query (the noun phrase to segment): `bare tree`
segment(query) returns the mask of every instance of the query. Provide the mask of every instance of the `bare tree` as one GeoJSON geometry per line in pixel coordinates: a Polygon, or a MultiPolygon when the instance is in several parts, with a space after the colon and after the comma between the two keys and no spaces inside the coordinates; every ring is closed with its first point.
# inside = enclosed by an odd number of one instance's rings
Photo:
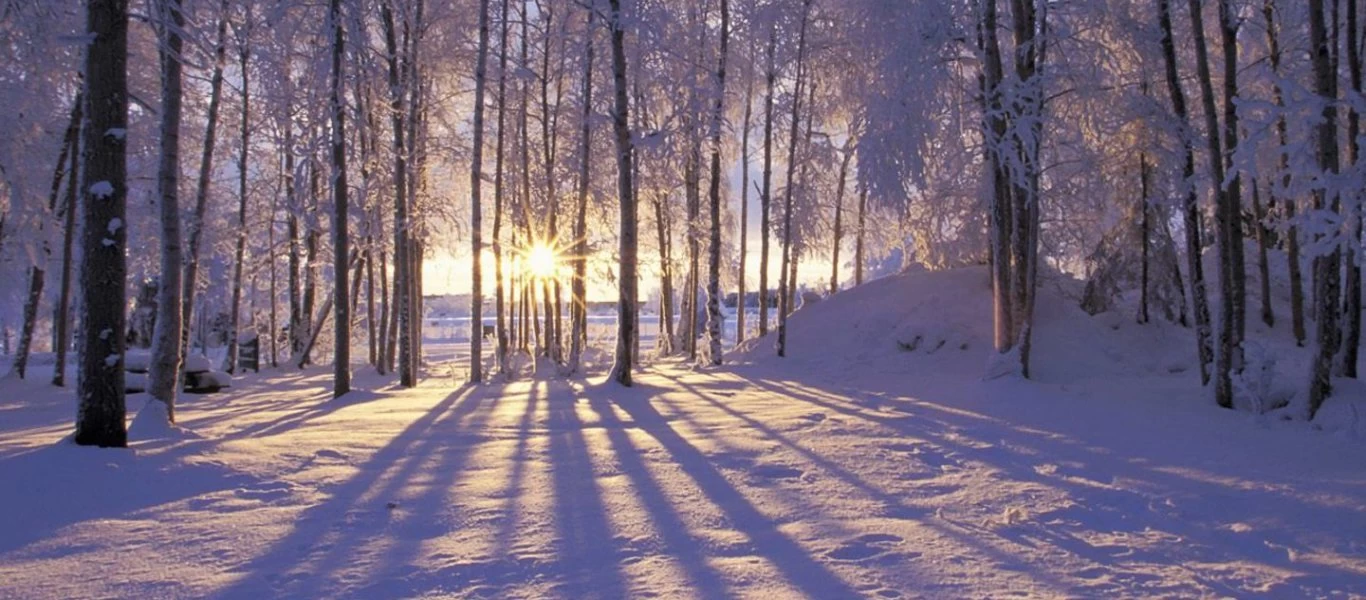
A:
{"type": "Polygon", "coordinates": [[[470,182],[471,190],[471,240],[472,282],[470,351],[470,381],[475,383],[483,381],[482,359],[482,306],[483,302],[481,256],[483,249],[481,203],[482,164],[484,133],[484,105],[486,68],[489,40],[489,0],[480,0],[480,8],[477,55],[475,73],[475,92],[473,122],[473,135],[470,182]]]}

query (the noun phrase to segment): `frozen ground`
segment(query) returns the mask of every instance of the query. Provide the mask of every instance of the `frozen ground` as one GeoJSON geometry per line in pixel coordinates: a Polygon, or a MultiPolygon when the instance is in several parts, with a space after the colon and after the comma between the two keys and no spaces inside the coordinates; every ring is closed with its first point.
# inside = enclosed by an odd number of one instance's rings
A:
{"type": "Polygon", "coordinates": [[[908,276],[875,282],[794,314],[791,358],[773,359],[766,340],[740,347],[733,366],[701,372],[670,364],[653,366],[633,389],[550,378],[459,388],[439,368],[416,390],[395,390],[389,380],[362,373],[358,391],[340,401],[328,400],[325,370],[247,375],[229,393],[184,398],[180,432],[138,432],[131,450],[88,450],[64,443],[73,412],[71,395],[49,391],[40,369],[29,382],[0,381],[0,598],[31,598],[759,597],[763,598],[1158,597],[1358,597],[1366,595],[1366,441],[1349,426],[1336,428],[1214,408],[1202,397],[1185,357],[1193,351],[1180,329],[1079,317],[1057,299],[1042,301],[1037,381],[983,380],[984,328],[972,319],[980,272],[908,276]]]}

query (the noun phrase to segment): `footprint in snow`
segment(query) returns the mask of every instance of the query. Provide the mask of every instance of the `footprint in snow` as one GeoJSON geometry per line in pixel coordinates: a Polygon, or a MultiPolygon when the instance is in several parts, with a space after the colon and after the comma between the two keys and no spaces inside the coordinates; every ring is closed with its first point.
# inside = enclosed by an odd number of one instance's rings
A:
{"type": "Polygon", "coordinates": [[[871,533],[852,538],[839,546],[826,552],[825,556],[834,560],[856,562],[866,560],[884,554],[898,546],[905,540],[901,537],[893,534],[879,533],[871,533]]]}
{"type": "Polygon", "coordinates": [[[751,467],[750,474],[758,478],[774,480],[779,479],[800,479],[805,474],[802,470],[787,466],[778,464],[762,464],[751,467]]]}
{"type": "Polygon", "coordinates": [[[234,492],[238,497],[248,499],[257,500],[263,502],[273,502],[288,497],[292,492],[293,487],[286,482],[275,482],[265,483],[252,488],[238,488],[234,492]]]}

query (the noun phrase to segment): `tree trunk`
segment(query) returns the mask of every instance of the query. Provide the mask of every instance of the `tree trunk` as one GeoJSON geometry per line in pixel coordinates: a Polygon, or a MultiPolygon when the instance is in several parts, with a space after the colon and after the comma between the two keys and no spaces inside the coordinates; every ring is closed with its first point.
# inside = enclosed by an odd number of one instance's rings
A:
{"type": "Polygon", "coordinates": [[[168,418],[174,423],[174,409],[184,351],[181,267],[183,261],[178,194],[179,186],[182,79],[182,32],[184,23],[180,0],[163,0],[158,2],[161,44],[160,58],[162,74],[161,148],[158,173],[158,190],[161,227],[161,276],[157,302],[157,314],[152,352],[148,376],[148,396],[164,403],[168,418]]]}
{"type": "Polygon", "coordinates": [[[721,196],[720,192],[722,129],[726,76],[726,63],[730,31],[729,0],[720,0],[721,23],[718,64],[715,81],[716,86],[710,135],[712,147],[711,159],[710,204],[710,251],[708,265],[707,331],[709,344],[708,358],[711,365],[720,365],[722,361],[722,330],[720,270],[722,249],[721,228],[721,196]]]}
{"type": "Polygon", "coordinates": [[[637,332],[637,211],[632,169],[634,151],[629,122],[629,106],[624,37],[625,33],[621,4],[621,0],[609,0],[610,12],[609,28],[612,48],[614,96],[613,124],[617,154],[619,207],[620,213],[619,251],[620,260],[617,346],[614,362],[609,378],[624,386],[631,386],[635,360],[633,342],[637,332]]]}
{"type": "MultiPolygon", "coordinates": [[[[1187,250],[1187,259],[1196,333],[1197,351],[1202,385],[1208,385],[1210,376],[1209,367],[1213,359],[1212,336],[1201,254],[1203,249],[1202,234],[1202,217],[1194,184],[1195,164],[1193,143],[1189,137],[1183,135],[1182,146],[1182,184],[1184,196],[1183,208],[1187,250]]],[[[1174,112],[1184,131],[1188,131],[1189,119],[1185,94],[1182,88],[1176,57],[1171,21],[1170,0],[1157,0],[1166,80],[1174,112]]]]}
{"type": "Polygon", "coordinates": [[[341,397],[350,391],[351,300],[348,296],[350,271],[348,261],[350,252],[348,216],[348,195],[345,132],[345,108],[343,104],[343,85],[342,67],[345,50],[344,33],[340,0],[331,0],[329,14],[333,35],[330,94],[332,175],[331,184],[334,205],[332,221],[334,270],[334,365],[333,398],[341,397]]]}
{"type": "Polygon", "coordinates": [[[759,336],[765,336],[768,331],[769,298],[768,279],[770,229],[771,225],[773,115],[775,88],[777,74],[775,61],[776,45],[776,26],[771,26],[766,51],[766,86],[764,116],[764,141],[760,217],[761,227],[759,273],[759,336]]]}
{"type": "Polygon", "coordinates": [[[1146,155],[1140,153],[1140,198],[1139,202],[1141,247],[1140,306],[1137,322],[1144,325],[1150,321],[1149,307],[1150,255],[1150,234],[1151,226],[1150,222],[1149,187],[1150,171],[1146,155]]]}
{"type": "MultiPolygon", "coordinates": [[[[1291,309],[1292,331],[1298,346],[1303,346],[1307,336],[1304,315],[1304,297],[1300,262],[1299,235],[1296,219],[1296,202],[1294,198],[1280,196],[1290,183],[1289,165],[1286,150],[1288,143],[1288,126],[1283,114],[1277,117],[1276,125],[1279,158],[1278,168],[1281,173],[1281,185],[1269,185],[1272,204],[1279,202],[1284,206],[1285,218],[1288,225],[1286,233],[1286,249],[1291,291],[1291,309]]],[[[1268,41],[1269,57],[1274,76],[1280,77],[1281,52],[1274,15],[1274,0],[1266,0],[1262,10],[1268,41]]],[[[1285,105],[1280,85],[1273,80],[1272,86],[1273,98],[1278,109],[1284,109],[1285,105]]]]}
{"type": "Polygon", "coordinates": [[[856,236],[854,266],[855,287],[861,285],[864,279],[866,221],[867,193],[867,185],[860,180],[859,184],[858,221],[856,236]]]}
{"type": "Polygon", "coordinates": [[[388,1],[381,4],[381,16],[384,32],[390,98],[389,107],[393,137],[395,203],[394,231],[393,326],[389,329],[396,338],[397,352],[391,349],[388,356],[392,368],[396,358],[401,387],[412,387],[416,385],[416,373],[412,359],[414,342],[410,320],[413,316],[410,279],[409,240],[410,231],[408,207],[408,146],[405,140],[404,86],[414,82],[401,82],[397,37],[393,14],[388,1]]]}
{"type": "MultiPolygon", "coordinates": [[[[1340,252],[1338,248],[1314,256],[1315,297],[1317,301],[1316,348],[1312,364],[1308,393],[1308,419],[1312,420],[1326,398],[1332,394],[1331,372],[1333,359],[1337,348],[1340,252]]],[[[1309,0],[1310,53],[1312,61],[1316,92],[1323,101],[1321,120],[1316,128],[1316,157],[1318,165],[1326,177],[1338,173],[1338,144],[1336,128],[1337,119],[1335,77],[1329,60],[1330,46],[1324,20],[1323,0],[1309,0]]],[[[1337,196],[1329,197],[1329,192],[1321,188],[1314,193],[1314,209],[1328,216],[1337,214],[1338,204],[1337,196]]]]}
{"type": "MultiPolygon", "coordinates": [[[[1347,233],[1345,247],[1345,274],[1343,308],[1343,328],[1339,367],[1338,372],[1345,377],[1357,378],[1362,326],[1362,287],[1360,257],[1363,219],[1361,192],[1350,194],[1347,207],[1347,233]]],[[[1359,96],[1362,91],[1363,68],[1360,48],[1358,44],[1358,33],[1357,1],[1349,0],[1347,4],[1346,43],[1350,83],[1353,94],[1359,96]]],[[[1348,162],[1353,168],[1357,165],[1360,155],[1360,116],[1353,103],[1348,103],[1348,125],[1347,136],[1348,162]]]]}
{"type": "Polygon", "coordinates": [[[482,199],[481,194],[484,133],[484,111],[486,68],[489,40],[489,0],[481,0],[480,5],[478,44],[475,73],[475,92],[473,122],[473,136],[470,183],[471,203],[471,249],[472,255],[470,362],[470,381],[476,383],[483,382],[482,319],[483,302],[481,258],[483,249],[482,228],[482,199]]]}
{"type": "MultiPolygon", "coordinates": [[[[747,72],[745,83],[746,89],[744,110],[742,122],[740,223],[739,240],[739,266],[737,274],[738,289],[736,307],[736,345],[745,340],[746,333],[747,293],[746,287],[747,277],[748,204],[749,194],[750,136],[753,96],[753,73],[752,69],[747,72]]],[[[754,50],[753,43],[750,50],[754,50]]]]}
{"type": "Polygon", "coordinates": [[[596,12],[589,6],[586,11],[582,109],[580,137],[581,143],[573,250],[573,279],[571,283],[571,314],[570,353],[567,371],[572,375],[580,369],[581,353],[587,342],[587,300],[586,296],[587,260],[587,213],[590,183],[592,143],[592,105],[594,53],[593,35],[596,12]]]}
{"type": "Polygon", "coordinates": [[[61,280],[58,301],[54,317],[54,340],[55,362],[52,384],[64,388],[67,352],[71,342],[70,321],[71,282],[73,267],[73,251],[76,226],[75,214],[77,210],[79,171],[79,162],[82,158],[79,146],[80,132],[80,124],[83,119],[86,97],[83,92],[78,92],[73,104],[72,121],[78,124],[68,161],[68,180],[63,208],[63,243],[61,280]]]}
{"type": "Polygon", "coordinates": [[[239,49],[239,60],[242,95],[240,141],[241,145],[238,166],[239,204],[237,230],[234,258],[233,288],[230,312],[230,323],[226,362],[226,371],[231,374],[237,370],[240,309],[242,290],[242,278],[247,228],[246,218],[247,210],[247,175],[249,152],[249,124],[250,111],[249,66],[250,52],[249,48],[250,14],[244,27],[239,49]]]}
{"type": "Polygon", "coordinates": [[[496,374],[506,379],[511,375],[508,366],[509,340],[502,239],[502,226],[504,207],[504,165],[506,117],[507,57],[509,30],[509,13],[508,0],[500,0],[500,29],[498,83],[496,96],[497,112],[497,134],[495,150],[494,183],[494,209],[492,235],[495,274],[496,350],[496,374]]]}
{"type": "Polygon", "coordinates": [[[1264,324],[1269,328],[1274,326],[1274,315],[1271,302],[1271,288],[1269,276],[1268,251],[1268,234],[1266,222],[1266,215],[1260,199],[1260,190],[1257,180],[1252,179],[1252,202],[1256,240],[1258,247],[1258,265],[1261,308],[1261,318],[1264,324]]]}
{"type": "Polygon", "coordinates": [[[1217,243],[1219,252],[1220,310],[1220,329],[1215,352],[1215,399],[1219,406],[1230,409],[1233,405],[1232,375],[1237,367],[1235,349],[1237,343],[1236,286],[1238,279],[1233,272],[1234,237],[1233,230],[1237,225],[1238,214],[1234,211],[1235,201],[1229,198],[1234,188],[1225,186],[1225,165],[1214,93],[1212,83],[1200,0],[1188,0],[1196,53],[1197,73],[1204,112],[1210,165],[1216,201],[1217,243]]]}
{"type": "Polygon", "coordinates": [[[801,22],[799,30],[795,88],[793,93],[788,153],[787,178],[784,195],[783,236],[783,247],[780,265],[782,274],[780,279],[778,325],[776,352],[779,357],[786,356],[786,325],[788,313],[792,311],[791,300],[791,288],[795,287],[795,277],[788,274],[789,265],[794,261],[792,229],[793,211],[794,176],[796,171],[798,137],[800,120],[799,118],[805,73],[806,36],[811,0],[803,0],[801,22]]]}
{"type": "MultiPolygon", "coordinates": [[[[24,307],[21,333],[15,353],[12,368],[20,379],[24,378],[46,278],[46,272],[51,256],[51,245],[47,228],[59,211],[58,203],[63,180],[67,180],[67,187],[75,188],[75,172],[67,168],[70,157],[77,153],[77,144],[79,140],[81,111],[78,107],[82,101],[79,93],[74,102],[52,178],[46,212],[40,222],[41,253],[38,262],[30,268],[30,284],[24,307]]],[[[53,343],[54,350],[60,343],[53,343]]]]}
{"type": "Polygon", "coordinates": [[[221,100],[226,58],[227,25],[230,5],[228,0],[221,0],[214,55],[214,64],[210,81],[210,98],[196,194],[194,211],[191,216],[186,237],[187,246],[184,259],[181,299],[181,315],[182,322],[180,351],[182,359],[187,349],[196,288],[201,245],[211,180],[219,111],[221,100]]]}
{"type": "Polygon", "coordinates": [[[83,174],[81,188],[87,196],[83,206],[83,255],[81,279],[83,320],[79,344],[78,410],[74,440],[78,445],[126,447],[124,367],[127,230],[125,223],[128,190],[126,180],[126,142],[128,99],[127,61],[128,33],[128,4],[126,0],[90,0],[88,4],[85,68],[86,80],[87,120],[83,132],[83,174]]]}
{"type": "Polygon", "coordinates": [[[834,213],[832,252],[831,281],[829,291],[832,295],[839,290],[839,272],[840,248],[842,237],[842,202],[845,190],[849,163],[853,153],[851,145],[851,141],[847,141],[844,149],[837,180],[834,213]]]}

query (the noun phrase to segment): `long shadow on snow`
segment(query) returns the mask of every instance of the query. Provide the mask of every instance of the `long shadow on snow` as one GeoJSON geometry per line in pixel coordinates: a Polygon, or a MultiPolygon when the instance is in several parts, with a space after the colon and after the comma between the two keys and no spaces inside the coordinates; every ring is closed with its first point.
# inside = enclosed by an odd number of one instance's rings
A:
{"type": "MultiPolygon", "coordinates": [[[[840,403],[844,394],[805,381],[800,384],[749,377],[756,385],[799,401],[887,427],[911,437],[931,442],[962,460],[998,468],[1009,478],[1064,490],[1074,504],[1036,517],[1026,526],[981,530],[981,535],[997,535],[1027,547],[1048,544],[1089,561],[1121,571],[1141,560],[1165,564],[1249,560],[1301,572],[1295,581],[1327,590],[1366,592],[1366,573],[1311,561],[1294,560],[1294,553],[1306,551],[1276,515],[1314,515],[1313,528],[1328,532],[1356,526],[1366,533],[1366,507],[1358,509],[1307,502],[1302,496],[1239,489],[1207,479],[1187,477],[1145,466],[1139,459],[1120,460],[1104,456],[1108,449],[1048,430],[1046,416],[1032,421],[1027,413],[1011,414],[1023,422],[1012,422],[927,400],[900,403],[893,416],[869,412],[857,403],[840,403]],[[1101,533],[1133,533],[1164,532],[1181,541],[1152,550],[1096,546],[1063,529],[1035,525],[1043,521],[1060,521],[1072,529],[1092,529],[1101,533]],[[1218,499],[1218,514],[1188,514],[1161,506],[1171,495],[1158,492],[1179,492],[1183,498],[1218,499]],[[1252,536],[1221,527],[1239,520],[1268,527],[1252,536]],[[1064,466],[1051,475],[1037,469],[1041,461],[1064,466]],[[1103,473],[1091,465],[1102,458],[1107,468],[1103,473]],[[1025,450],[1001,447],[1004,440],[1025,450]],[[1123,488],[1112,482],[1125,480],[1123,488]],[[1154,492],[1136,491],[1137,486],[1154,492]]],[[[1229,588],[1229,583],[1201,578],[1200,582],[1216,591],[1241,596],[1275,597],[1285,590],[1229,588]]],[[[1229,472],[1226,479],[1237,481],[1248,474],[1229,472]]],[[[1336,549],[1340,552],[1362,556],[1360,550],[1336,549]]]]}
{"type": "Polygon", "coordinates": [[[234,584],[214,595],[219,598],[351,596],[365,589],[372,595],[410,595],[400,592],[422,582],[408,580],[415,570],[409,565],[426,539],[447,534],[452,520],[447,497],[471,452],[484,438],[475,434],[498,398],[496,391],[466,387],[449,394],[375,453],[351,479],[337,486],[326,500],[303,511],[292,532],[276,542],[271,550],[234,569],[244,574],[234,584]],[[363,568],[365,572],[349,579],[343,571],[363,568]],[[398,497],[403,491],[417,491],[414,497],[398,497]]]}
{"type": "Polygon", "coordinates": [[[77,447],[68,437],[50,445],[0,460],[0,503],[5,509],[0,511],[0,556],[33,543],[51,538],[63,527],[82,522],[102,519],[145,520],[154,528],[157,517],[149,509],[165,504],[242,485],[251,478],[221,466],[205,463],[186,463],[179,460],[186,454],[182,448],[142,455],[134,450],[77,447]]]}
{"type": "MultiPolygon", "coordinates": [[[[683,472],[688,475],[708,499],[725,514],[731,526],[748,537],[757,555],[768,560],[788,582],[808,596],[818,598],[852,598],[861,595],[779,530],[773,522],[754,506],[712,465],[707,457],[673,429],[649,401],[650,397],[664,393],[669,390],[638,384],[629,391],[619,389],[610,402],[627,414],[640,429],[660,443],[683,472]]],[[[610,412],[610,406],[603,404],[600,413],[610,412]]]]}

